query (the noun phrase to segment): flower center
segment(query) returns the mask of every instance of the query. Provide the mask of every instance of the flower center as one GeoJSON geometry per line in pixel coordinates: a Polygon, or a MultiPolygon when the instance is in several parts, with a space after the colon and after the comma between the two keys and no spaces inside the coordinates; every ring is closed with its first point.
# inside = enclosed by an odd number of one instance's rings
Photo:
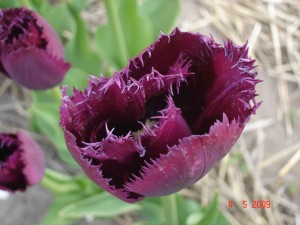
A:
{"type": "Polygon", "coordinates": [[[22,9],[16,9],[2,10],[0,17],[0,54],[7,53],[11,51],[32,46],[39,47],[37,48],[45,49],[47,45],[47,40],[42,36],[43,32],[43,28],[37,24],[37,21],[32,12],[28,10],[20,8],[22,9]]]}
{"type": "Polygon", "coordinates": [[[7,162],[8,158],[17,150],[17,144],[16,144],[14,139],[16,138],[15,135],[5,135],[5,134],[1,137],[0,135],[0,163],[2,163],[7,162]]]}
{"type": "Polygon", "coordinates": [[[136,139],[137,132],[138,133],[143,133],[145,127],[142,125],[144,125],[150,128],[154,126],[157,122],[159,120],[152,117],[158,116],[160,115],[159,111],[163,110],[166,106],[167,104],[166,99],[167,93],[162,94],[162,95],[154,97],[150,99],[146,102],[144,110],[144,114],[139,117],[136,121],[132,122],[125,122],[122,126],[122,122],[118,122],[115,124],[108,124],[109,129],[110,127],[115,128],[114,132],[113,133],[118,136],[124,136],[130,132],[131,130],[131,134],[134,139],[136,139]]]}
{"type": "Polygon", "coordinates": [[[9,157],[12,153],[12,151],[8,148],[10,147],[5,146],[2,148],[0,148],[0,162],[6,162],[9,157]]]}

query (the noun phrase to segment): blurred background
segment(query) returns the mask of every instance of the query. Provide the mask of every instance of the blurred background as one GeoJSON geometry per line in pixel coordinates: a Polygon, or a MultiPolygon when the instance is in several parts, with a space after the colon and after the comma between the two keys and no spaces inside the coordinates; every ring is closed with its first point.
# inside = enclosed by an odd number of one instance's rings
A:
{"type": "MultiPolygon", "coordinates": [[[[220,43],[230,38],[235,44],[242,44],[248,41],[250,55],[257,60],[258,78],[264,81],[256,86],[259,94],[258,100],[263,102],[257,113],[247,125],[242,136],[229,154],[206,176],[190,188],[182,190],[179,194],[185,198],[194,200],[208,206],[215,192],[219,196],[219,209],[229,222],[234,225],[266,225],[270,224],[279,225],[300,225],[300,79],[300,0],[181,0],[177,21],[171,25],[177,26],[184,31],[199,32],[207,35],[211,35],[220,43]],[[243,208],[243,200],[250,204],[256,200],[265,200],[271,203],[271,208],[243,208]]],[[[72,174],[73,169],[60,162],[61,156],[54,149],[53,140],[46,138],[44,129],[48,129],[47,124],[39,123],[40,128],[32,129],[32,113],[33,95],[30,91],[17,85],[10,79],[0,76],[0,130],[13,132],[19,129],[27,130],[43,147],[47,156],[47,166],[59,171],[72,174]]],[[[30,225],[37,224],[42,222],[53,199],[53,195],[40,186],[29,188],[25,193],[18,193],[0,201],[0,217],[1,225],[30,225]]],[[[75,1],[79,15],[86,25],[88,37],[96,37],[100,27],[107,22],[104,4],[101,0],[75,1]]],[[[71,47],[66,47],[68,61],[75,62],[81,61],[73,55],[82,53],[81,58],[86,54],[95,61],[96,66],[84,65],[79,68],[73,68],[69,73],[75,73],[82,77],[87,74],[93,74],[97,76],[101,73],[111,74],[114,69],[122,66],[98,59],[91,53],[80,52],[75,40],[71,47]],[[84,68],[95,68],[89,71],[84,68]]],[[[67,20],[69,16],[61,6],[57,11],[48,9],[48,14],[43,14],[58,31],[62,39],[66,43],[78,36],[79,28],[75,29],[77,16],[74,23],[67,20]],[[50,18],[57,17],[57,21],[50,18]]],[[[134,224],[136,213],[126,213],[111,219],[96,220],[92,217],[85,217],[75,224],[82,225],[118,224],[127,225],[134,224]]],[[[12,1],[8,3],[3,0],[1,4],[27,4],[26,1],[12,1]]],[[[91,52],[99,52],[99,47],[91,42],[91,52]]],[[[59,6],[63,1],[51,1],[50,7],[59,6]]],[[[153,41],[149,38],[149,43],[144,43],[145,47],[153,41]]],[[[158,33],[152,34],[157,37],[158,33]]]]}

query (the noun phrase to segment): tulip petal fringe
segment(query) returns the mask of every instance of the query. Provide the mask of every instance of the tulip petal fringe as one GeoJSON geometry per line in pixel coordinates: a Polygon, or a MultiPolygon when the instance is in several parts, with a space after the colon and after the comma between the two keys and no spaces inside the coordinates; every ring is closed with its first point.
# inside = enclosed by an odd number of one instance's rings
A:
{"type": "Polygon", "coordinates": [[[223,47],[215,42],[212,37],[180,31],[177,27],[170,35],[162,35],[154,43],[133,59],[129,60],[127,67],[117,72],[110,78],[90,76],[88,86],[83,92],[74,89],[73,96],[67,96],[67,87],[62,87],[63,97],[60,112],[61,119],[60,124],[64,132],[67,145],[71,153],[92,181],[104,189],[119,198],[130,203],[139,201],[146,197],[160,196],[173,193],[191,185],[201,178],[220,160],[228,153],[243,131],[245,124],[260,105],[255,99],[256,95],[255,87],[259,80],[255,79],[256,75],[254,64],[255,60],[249,58],[246,44],[242,46],[238,46],[229,41],[225,42],[223,47]]]}

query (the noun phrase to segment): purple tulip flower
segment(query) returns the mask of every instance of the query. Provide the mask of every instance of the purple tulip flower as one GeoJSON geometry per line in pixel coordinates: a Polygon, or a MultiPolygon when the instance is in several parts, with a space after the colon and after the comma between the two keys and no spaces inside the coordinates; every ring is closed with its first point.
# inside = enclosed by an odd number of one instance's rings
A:
{"type": "Polygon", "coordinates": [[[23,132],[19,132],[16,134],[0,133],[0,190],[3,190],[11,192],[19,191],[23,191],[29,186],[36,184],[40,182],[44,175],[45,162],[44,155],[38,144],[31,138],[23,132]]]}
{"type": "Polygon", "coordinates": [[[252,71],[254,67],[254,61],[248,57],[246,45],[238,46],[229,41],[222,46],[216,43],[213,38],[202,35],[185,32],[175,29],[171,35],[161,35],[159,39],[135,58],[129,61],[129,65],[109,78],[99,77],[90,77],[89,86],[82,92],[74,89],[74,95],[70,97],[66,94],[66,87],[63,88],[63,98],[60,110],[60,124],[63,130],[68,148],[73,156],[87,174],[96,184],[117,197],[127,202],[136,202],[146,197],[167,195],[178,191],[193,184],[201,178],[221,159],[226,155],[239,137],[246,123],[259,105],[255,100],[256,73],[252,71]]]}
{"type": "Polygon", "coordinates": [[[31,89],[46,89],[58,85],[63,79],[70,66],[71,65],[65,62],[64,48],[58,36],[51,26],[38,14],[25,8],[14,8],[12,9],[0,9],[0,72],[19,83],[19,84],[31,89]]]}

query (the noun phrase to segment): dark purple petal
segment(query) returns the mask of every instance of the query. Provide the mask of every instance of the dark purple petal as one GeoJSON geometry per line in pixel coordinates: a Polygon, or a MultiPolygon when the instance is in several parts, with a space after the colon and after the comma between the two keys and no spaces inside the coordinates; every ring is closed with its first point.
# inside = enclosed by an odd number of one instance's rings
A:
{"type": "Polygon", "coordinates": [[[222,122],[218,121],[211,127],[209,133],[206,135],[194,135],[181,139],[179,144],[167,149],[168,153],[163,155],[158,159],[152,161],[141,168],[142,173],[140,177],[136,177],[133,181],[126,184],[126,190],[130,192],[138,193],[144,196],[152,197],[171,194],[191,185],[201,178],[221,159],[226,155],[240,135],[243,129],[234,120],[230,124],[225,114],[222,122]]]}
{"type": "Polygon", "coordinates": [[[60,110],[60,124],[64,132],[67,145],[73,156],[87,174],[96,184],[117,197],[128,202],[135,202],[149,196],[159,196],[169,194],[191,185],[202,177],[221,159],[225,156],[241,134],[246,123],[259,105],[255,100],[255,86],[259,81],[255,79],[254,60],[248,59],[247,46],[237,46],[229,41],[222,46],[214,42],[213,38],[198,34],[183,32],[177,29],[170,35],[163,35],[154,43],[135,58],[129,61],[129,65],[120,71],[115,73],[112,78],[90,77],[89,85],[84,92],[74,90],[74,95],[70,97],[66,95],[66,87],[63,88],[63,98],[60,110]]]}
{"type": "Polygon", "coordinates": [[[0,9],[0,22],[1,26],[0,33],[0,71],[8,77],[13,79],[20,84],[31,89],[43,89],[50,88],[60,83],[63,79],[70,66],[65,60],[64,48],[59,38],[51,26],[38,14],[25,8],[15,8],[11,9],[0,9]]]}
{"type": "Polygon", "coordinates": [[[125,165],[131,167],[135,170],[138,170],[132,162],[130,162],[130,154],[131,152],[132,158],[136,157],[138,160],[139,154],[132,151],[137,148],[134,144],[133,140],[128,138],[129,137],[117,139],[110,137],[106,138],[103,142],[90,144],[86,144],[84,148],[81,148],[77,146],[76,140],[75,136],[67,131],[65,131],[65,137],[67,145],[71,153],[74,158],[79,164],[83,169],[87,176],[100,186],[105,190],[117,197],[125,201],[132,203],[143,199],[143,196],[136,194],[132,194],[130,199],[128,198],[129,192],[116,187],[120,183],[118,179],[116,181],[111,178],[114,177],[116,179],[118,175],[124,175],[119,171],[122,170],[128,177],[128,172],[131,168],[125,168],[125,165]],[[113,151],[117,149],[124,150],[127,158],[123,167],[122,163],[122,158],[118,163],[118,158],[109,160],[106,160],[103,165],[104,160],[103,159],[101,163],[101,153],[102,153],[104,159],[107,154],[100,152],[103,148],[105,152],[113,151]],[[109,177],[103,174],[105,172],[113,177],[111,177],[109,177]],[[126,153],[127,150],[130,153],[126,153]]]}
{"type": "Polygon", "coordinates": [[[37,143],[31,139],[28,135],[23,132],[18,132],[15,136],[15,134],[0,133],[0,189],[13,192],[16,191],[23,191],[29,186],[39,183],[42,178],[43,178],[45,165],[44,155],[37,143]]]}
{"type": "Polygon", "coordinates": [[[158,118],[159,120],[155,125],[153,129],[152,129],[146,125],[144,126],[144,130],[142,134],[138,136],[137,140],[138,140],[141,146],[146,149],[146,157],[148,158],[155,159],[160,157],[160,154],[167,154],[168,150],[167,146],[173,146],[179,143],[179,140],[192,134],[191,131],[183,117],[182,117],[180,109],[176,108],[173,101],[170,96],[167,101],[167,105],[166,109],[162,110],[161,115],[151,118],[158,118]]]}
{"type": "Polygon", "coordinates": [[[74,92],[74,96],[69,99],[66,95],[64,98],[64,104],[62,107],[61,111],[64,111],[66,120],[61,120],[68,129],[74,129],[75,134],[84,142],[94,142],[100,138],[98,137],[105,137],[106,133],[106,124],[110,130],[118,124],[118,129],[115,129],[115,133],[126,135],[130,131],[132,130],[132,126],[140,127],[136,120],[143,114],[144,96],[142,92],[136,91],[136,87],[128,87],[124,89],[125,86],[124,81],[115,76],[111,79],[103,78],[99,79],[94,77],[89,80],[89,88],[83,93],[76,90],[74,92]],[[97,111],[93,110],[98,107],[97,111]]]}
{"type": "Polygon", "coordinates": [[[54,57],[42,50],[34,47],[30,48],[22,49],[19,50],[0,57],[2,64],[6,71],[14,81],[28,88],[33,89],[45,89],[56,85],[62,82],[65,74],[68,70],[70,68],[70,64],[66,63],[62,60],[54,57]]]}

